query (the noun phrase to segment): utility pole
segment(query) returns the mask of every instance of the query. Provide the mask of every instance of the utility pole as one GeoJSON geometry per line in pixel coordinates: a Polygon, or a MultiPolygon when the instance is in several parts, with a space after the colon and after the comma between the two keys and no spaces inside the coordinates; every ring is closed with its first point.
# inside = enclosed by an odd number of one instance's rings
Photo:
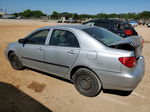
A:
{"type": "Polygon", "coordinates": [[[5,9],[5,14],[7,14],[7,9],[5,9]]]}

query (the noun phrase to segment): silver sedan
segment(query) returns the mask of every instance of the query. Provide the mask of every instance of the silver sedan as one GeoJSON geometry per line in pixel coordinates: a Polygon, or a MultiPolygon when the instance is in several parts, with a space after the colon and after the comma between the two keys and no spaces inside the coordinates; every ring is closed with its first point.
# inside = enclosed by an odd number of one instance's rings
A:
{"type": "Polygon", "coordinates": [[[38,29],[22,39],[19,39],[18,42],[10,43],[6,49],[5,54],[9,61],[12,67],[17,70],[20,70],[26,67],[37,69],[41,71],[47,72],[60,77],[71,80],[74,84],[77,90],[82,94],[86,96],[92,97],[98,95],[102,89],[108,89],[128,91],[130,92],[135,89],[138,84],[142,78],[144,74],[144,58],[141,54],[143,43],[142,38],[138,36],[130,37],[124,39],[113,33],[105,29],[98,27],[94,26],[78,25],[62,25],[60,26],[49,26],[38,29]]]}

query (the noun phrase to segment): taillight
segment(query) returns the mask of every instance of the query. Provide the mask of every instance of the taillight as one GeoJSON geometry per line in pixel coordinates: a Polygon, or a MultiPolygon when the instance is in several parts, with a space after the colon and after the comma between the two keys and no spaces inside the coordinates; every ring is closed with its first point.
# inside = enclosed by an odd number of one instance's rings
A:
{"type": "Polygon", "coordinates": [[[124,31],[127,36],[129,36],[133,34],[133,31],[131,30],[126,30],[124,31]]]}
{"type": "Polygon", "coordinates": [[[136,57],[132,56],[134,57],[120,57],[119,60],[122,64],[130,68],[134,67],[136,64],[136,57]]]}

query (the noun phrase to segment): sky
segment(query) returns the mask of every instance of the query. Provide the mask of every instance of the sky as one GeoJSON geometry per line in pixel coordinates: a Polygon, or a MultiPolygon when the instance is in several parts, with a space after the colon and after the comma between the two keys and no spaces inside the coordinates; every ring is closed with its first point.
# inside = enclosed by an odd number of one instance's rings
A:
{"type": "Polygon", "coordinates": [[[53,11],[62,12],[68,12],[82,14],[91,14],[106,13],[110,14],[111,13],[127,13],[132,12],[136,13],[144,11],[150,11],[150,0],[0,0],[0,9],[3,9],[3,11],[7,10],[7,13],[12,13],[19,12],[23,11],[27,9],[36,10],[40,10],[44,13],[48,14],[49,16],[53,11]]]}

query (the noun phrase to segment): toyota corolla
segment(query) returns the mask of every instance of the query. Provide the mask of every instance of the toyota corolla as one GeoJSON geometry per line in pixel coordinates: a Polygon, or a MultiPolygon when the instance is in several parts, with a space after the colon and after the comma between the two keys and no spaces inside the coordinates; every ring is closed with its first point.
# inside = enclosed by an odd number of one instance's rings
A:
{"type": "Polygon", "coordinates": [[[144,74],[144,58],[141,53],[143,45],[143,39],[139,36],[129,37],[124,39],[113,33],[107,30],[100,27],[93,26],[79,25],[61,25],[59,26],[49,26],[38,29],[34,31],[23,39],[19,39],[18,42],[10,43],[6,49],[5,54],[9,61],[11,65],[14,69],[19,70],[23,69],[24,67],[28,67],[42,71],[64,78],[70,80],[74,83],[76,89],[83,95],[91,97],[98,95],[102,89],[109,89],[116,90],[131,91],[136,88],[136,87],[142,78],[144,74]]]}

